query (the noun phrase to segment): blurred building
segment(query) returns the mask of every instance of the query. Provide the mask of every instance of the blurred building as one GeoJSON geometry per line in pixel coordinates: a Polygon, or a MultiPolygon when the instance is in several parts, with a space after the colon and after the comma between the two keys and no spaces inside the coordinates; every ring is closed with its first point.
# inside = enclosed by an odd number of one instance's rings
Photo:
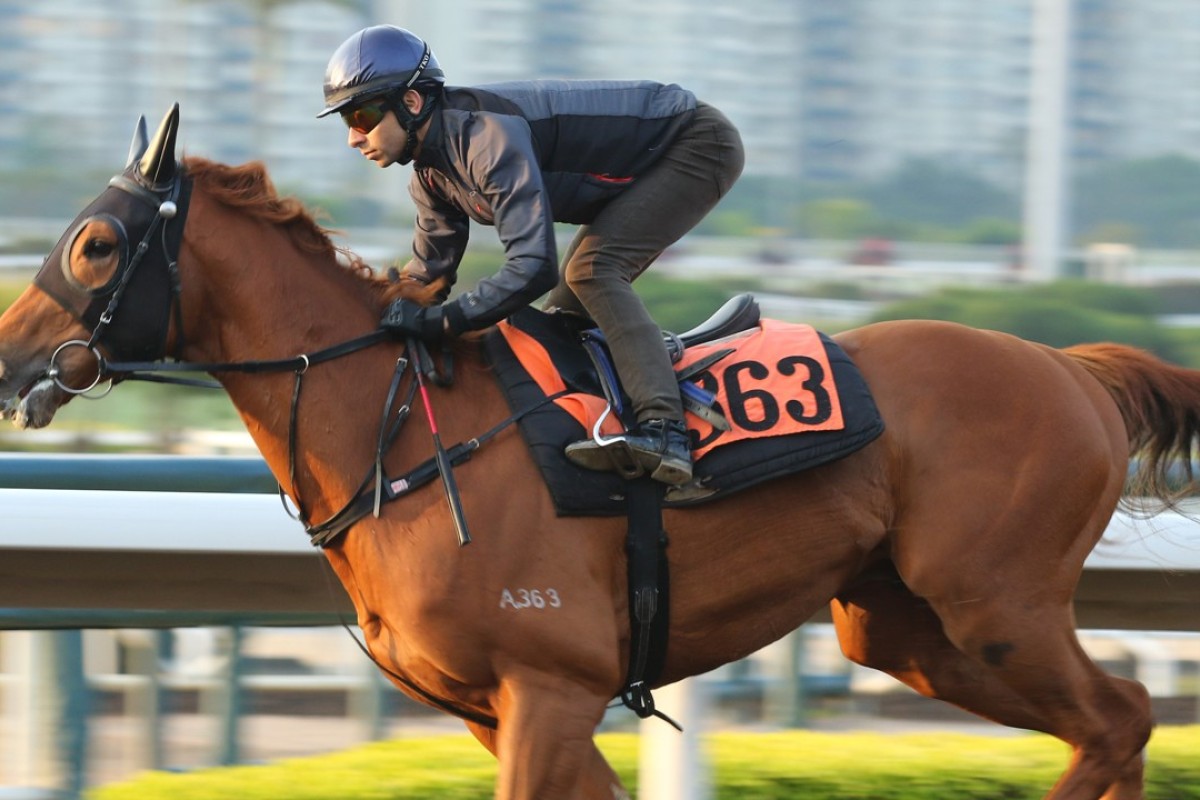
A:
{"type": "Polygon", "coordinates": [[[1083,168],[1099,163],[1172,153],[1200,158],[1200,4],[1190,0],[1140,0],[1136,4],[1118,0],[1075,0],[1071,81],[1072,157],[1083,168]]]}
{"type": "Polygon", "coordinates": [[[801,3],[803,22],[800,53],[802,108],[799,139],[803,177],[820,180],[847,181],[881,175],[914,158],[930,158],[952,167],[967,169],[1009,188],[1020,178],[1028,108],[1031,17],[1030,0],[998,0],[984,4],[968,0],[847,0],[831,3],[814,1],[801,3]]]}
{"type": "Polygon", "coordinates": [[[760,175],[794,175],[799,168],[796,132],[800,123],[799,61],[797,45],[801,38],[801,4],[793,0],[758,0],[751,15],[735,3],[694,0],[609,0],[603,4],[586,0],[462,0],[452,3],[414,3],[403,0],[377,3],[381,19],[412,27],[430,41],[451,83],[474,84],[539,77],[552,78],[650,79],[683,85],[722,110],[738,124],[749,154],[747,172],[760,175]]]}
{"type": "Polygon", "coordinates": [[[267,160],[278,183],[303,185],[312,191],[337,192],[346,179],[339,149],[341,134],[313,119],[320,106],[320,82],[326,58],[363,17],[341,4],[317,2],[289,3],[254,3],[169,0],[119,0],[102,4],[82,0],[56,0],[50,3],[0,3],[0,166],[10,169],[37,164],[69,174],[94,170],[109,175],[125,153],[138,114],[145,114],[153,128],[172,102],[180,101],[183,120],[179,143],[187,152],[233,163],[259,158],[267,160]]]}
{"type": "MultiPolygon", "coordinates": [[[[1032,0],[759,0],[750,11],[736,4],[689,0],[463,0],[416,3],[412,0],[141,0],[25,2],[0,0],[0,169],[107,175],[124,152],[138,112],[155,122],[174,99],[183,105],[182,145],[187,152],[234,163],[261,157],[284,188],[329,197],[368,196],[388,205],[405,203],[404,182],[377,170],[344,146],[344,133],[334,121],[315,119],[324,64],[336,46],[357,28],[377,22],[401,23],[429,39],[452,83],[469,84],[530,77],[643,77],[683,84],[727,112],[742,130],[748,153],[747,175],[838,181],[878,177],[916,157],[966,169],[1014,191],[1021,185],[1030,110],[1032,0]]],[[[1193,0],[1072,0],[1069,61],[1068,147],[1080,165],[1172,153],[1200,157],[1200,5],[1193,0]]]]}

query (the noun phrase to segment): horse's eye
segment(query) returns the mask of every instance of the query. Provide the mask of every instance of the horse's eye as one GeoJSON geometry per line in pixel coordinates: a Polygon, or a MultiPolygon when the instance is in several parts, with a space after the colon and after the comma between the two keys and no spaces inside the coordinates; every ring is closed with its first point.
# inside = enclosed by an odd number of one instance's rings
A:
{"type": "Polygon", "coordinates": [[[113,243],[97,238],[91,238],[86,241],[83,248],[83,254],[90,258],[105,258],[113,254],[116,248],[113,243]]]}

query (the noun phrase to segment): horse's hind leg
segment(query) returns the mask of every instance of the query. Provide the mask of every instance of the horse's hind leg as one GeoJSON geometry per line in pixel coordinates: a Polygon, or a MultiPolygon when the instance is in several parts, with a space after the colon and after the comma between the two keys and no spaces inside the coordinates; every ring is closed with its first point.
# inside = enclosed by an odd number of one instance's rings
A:
{"type": "MultiPolygon", "coordinates": [[[[1048,797],[1060,799],[1142,800],[1142,762],[1140,751],[1149,732],[1148,698],[1140,685],[1103,675],[1081,652],[1069,627],[1064,635],[1013,637],[1011,654],[1056,639],[1075,654],[1072,659],[1084,665],[1065,670],[1062,664],[1010,664],[1007,671],[1042,673],[1043,679],[1011,680],[1002,665],[967,655],[946,636],[941,619],[929,603],[912,593],[889,565],[877,569],[837,596],[831,610],[843,650],[849,659],[892,675],[924,695],[940,699],[1002,724],[1050,733],[1076,745],[1076,756],[1071,768],[1048,797]],[[1067,687],[1084,687],[1085,702],[1093,711],[1082,716],[1075,708],[1078,689],[1067,687]],[[1065,676],[1077,669],[1097,674],[1074,680],[1065,676]]],[[[980,650],[996,662],[1005,660],[997,650],[980,650]]],[[[1038,615],[1030,627],[1040,627],[1049,621],[1038,615]]]]}
{"type": "Polygon", "coordinates": [[[969,659],[946,638],[939,619],[926,602],[907,589],[888,561],[876,567],[838,594],[831,605],[832,616],[842,651],[850,661],[887,673],[925,696],[944,701],[995,722],[1012,727],[1039,730],[1043,721],[1035,708],[975,660],[969,659]]]}
{"type": "MultiPolygon", "coordinates": [[[[1075,749],[1070,766],[1048,797],[1057,800],[1141,800],[1140,757],[1153,725],[1148,694],[1140,684],[1107,675],[1085,654],[1075,635],[1070,597],[1058,597],[1045,587],[1074,586],[1065,575],[1040,570],[1026,559],[1021,571],[985,554],[979,563],[991,563],[991,584],[983,574],[944,570],[936,579],[926,574],[918,584],[905,577],[913,592],[927,598],[948,640],[987,676],[980,686],[989,690],[989,705],[997,706],[1014,694],[1022,699],[1019,714],[1035,716],[1036,724],[1027,726],[1059,737],[1075,749]]],[[[969,563],[955,558],[946,563],[969,563]]]]}
{"type": "Polygon", "coordinates": [[[1030,592],[1020,591],[1014,596],[976,604],[935,599],[930,602],[949,638],[961,652],[982,664],[988,673],[1025,700],[1024,708],[1035,712],[1042,722],[1034,727],[1062,739],[1075,749],[1071,764],[1047,798],[1055,800],[1139,800],[1143,798],[1140,757],[1154,727],[1148,694],[1142,685],[1106,674],[1085,654],[1074,633],[1072,611],[1069,600],[1036,602],[1030,592]]]}

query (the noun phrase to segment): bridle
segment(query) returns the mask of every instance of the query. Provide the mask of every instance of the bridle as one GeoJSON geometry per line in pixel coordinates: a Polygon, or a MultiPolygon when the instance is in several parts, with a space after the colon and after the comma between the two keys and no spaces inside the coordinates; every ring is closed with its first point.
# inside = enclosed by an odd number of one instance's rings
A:
{"type": "Polygon", "coordinates": [[[45,375],[67,394],[83,395],[104,381],[141,380],[216,388],[217,383],[165,375],[176,372],[304,372],[309,367],[389,339],[381,330],[315,352],[274,360],[202,363],[181,361],[186,341],[180,299],[183,290],[177,260],[191,193],[191,181],[179,164],[172,179],[163,187],[147,187],[131,169],[111,179],[107,190],[83,212],[48,257],[33,281],[90,332],[88,340],[74,339],[57,346],[45,375]],[[87,290],[71,278],[68,263],[72,243],[88,223],[102,217],[118,235],[121,260],[112,279],[98,290],[87,290]],[[96,377],[88,387],[74,387],[64,382],[58,360],[63,351],[76,347],[86,348],[98,364],[96,377]],[[127,243],[129,229],[143,234],[131,254],[127,243]],[[176,331],[170,361],[166,361],[172,323],[176,331]]]}

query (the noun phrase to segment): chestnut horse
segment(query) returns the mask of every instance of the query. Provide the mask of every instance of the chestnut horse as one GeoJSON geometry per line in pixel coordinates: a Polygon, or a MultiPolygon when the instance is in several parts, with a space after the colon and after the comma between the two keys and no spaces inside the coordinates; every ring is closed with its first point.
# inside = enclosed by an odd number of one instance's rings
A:
{"type": "MultiPolygon", "coordinates": [[[[1166,468],[1189,455],[1200,424],[1200,372],[1168,365],[1137,349],[1110,344],[1054,349],[1003,334],[926,320],[869,325],[836,337],[864,374],[887,426],[881,437],[847,458],[698,507],[665,511],[672,589],[668,646],[660,686],[742,658],[795,629],[829,602],[842,649],[851,660],[884,671],[920,692],[1002,724],[1052,734],[1073,747],[1073,759],[1047,797],[1070,800],[1142,798],[1143,751],[1153,726],[1147,692],[1138,683],[1109,676],[1087,657],[1076,640],[1071,599],[1083,565],[1122,496],[1131,453],[1138,453],[1147,493],[1165,497],[1166,468]]],[[[281,486],[312,521],[329,518],[361,491],[378,449],[380,421],[405,344],[372,335],[393,286],[340,251],[297,201],[278,196],[260,165],[231,167],[192,157],[175,162],[176,107],[149,143],[142,123],[127,167],[69,229],[35,281],[0,319],[0,403],[20,427],[42,427],[77,392],[112,372],[111,360],[177,356],[211,373],[223,385],[281,486]],[[234,368],[238,364],[287,366],[285,371],[234,368]]],[[[456,545],[450,507],[435,481],[364,517],[323,549],[354,604],[370,653],[405,693],[458,714],[499,763],[496,798],[533,800],[627,796],[592,740],[596,726],[624,682],[630,649],[624,518],[559,517],[518,430],[509,426],[454,470],[474,544],[456,545]],[[542,603],[502,602],[516,596],[541,597],[542,603]]],[[[427,390],[444,442],[467,441],[510,415],[476,339],[452,342],[454,385],[427,390]]],[[[401,474],[434,456],[432,419],[419,409],[403,424],[382,458],[386,475],[401,474]]]]}

